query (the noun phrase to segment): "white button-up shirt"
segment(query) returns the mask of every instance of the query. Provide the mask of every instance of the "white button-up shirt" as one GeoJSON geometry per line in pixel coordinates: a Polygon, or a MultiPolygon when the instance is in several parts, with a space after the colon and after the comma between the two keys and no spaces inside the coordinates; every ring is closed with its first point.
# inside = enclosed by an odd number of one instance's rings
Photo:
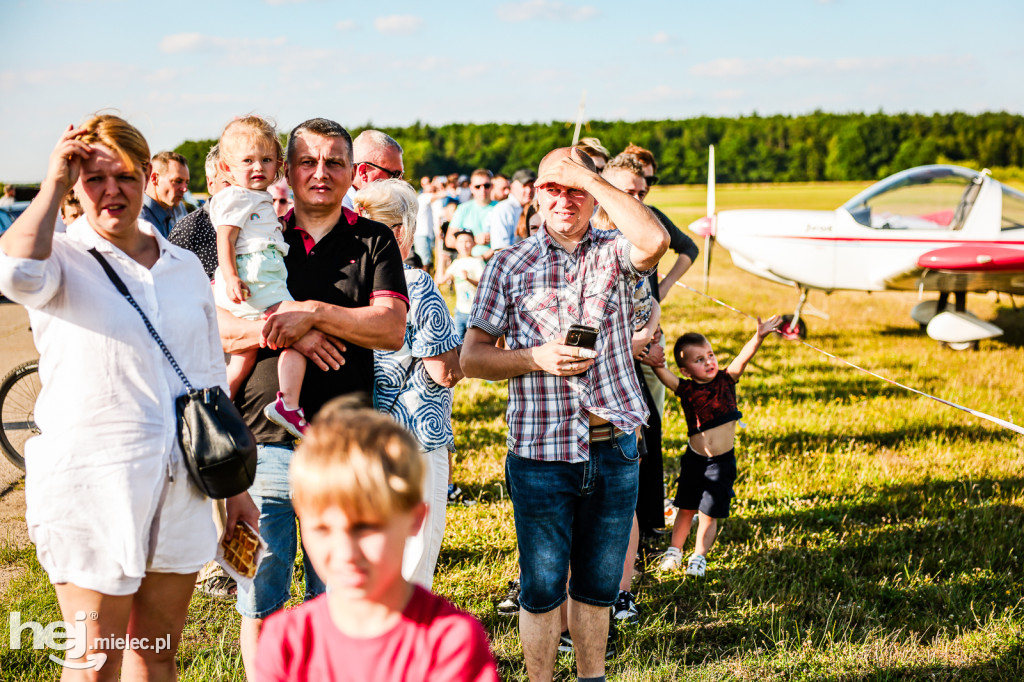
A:
{"type": "Polygon", "coordinates": [[[54,238],[52,255],[46,260],[12,258],[0,251],[0,292],[27,307],[40,362],[41,390],[34,415],[42,434],[26,442],[26,518],[30,529],[54,524],[81,541],[80,550],[119,563],[125,575],[145,575],[150,529],[169,466],[182,457],[176,441],[175,399],[186,390],[137,313],[116,289],[88,249],[95,247],[121,277],[193,385],[198,388],[227,384],[211,288],[195,255],[168,242],[149,223],[139,220],[140,230],[157,238],[160,254],[152,268],[146,268],[98,235],[83,216],[54,238]]]}

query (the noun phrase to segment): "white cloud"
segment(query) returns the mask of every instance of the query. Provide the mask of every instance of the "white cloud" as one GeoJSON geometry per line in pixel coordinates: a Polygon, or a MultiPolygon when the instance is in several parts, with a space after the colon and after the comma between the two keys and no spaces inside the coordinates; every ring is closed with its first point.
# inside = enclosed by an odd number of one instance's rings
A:
{"type": "Polygon", "coordinates": [[[592,5],[570,5],[558,0],[523,0],[519,2],[511,2],[500,5],[495,10],[499,19],[511,22],[520,22],[538,19],[548,21],[568,21],[575,22],[589,20],[599,15],[599,11],[592,5]]]}
{"type": "Polygon", "coordinates": [[[188,52],[215,51],[235,52],[255,49],[279,48],[285,45],[286,41],[285,37],[252,39],[248,38],[230,38],[193,33],[170,34],[161,39],[159,46],[160,51],[170,54],[188,52]]]}
{"type": "Polygon", "coordinates": [[[727,89],[723,90],[719,90],[711,93],[711,98],[720,101],[733,101],[741,99],[745,94],[743,90],[737,89],[727,89]]]}
{"type": "Polygon", "coordinates": [[[450,71],[454,65],[454,61],[447,57],[427,56],[427,57],[415,59],[404,59],[394,60],[390,65],[392,69],[404,71],[409,70],[444,73],[450,71]]]}
{"type": "Polygon", "coordinates": [[[648,104],[667,102],[675,102],[691,98],[693,97],[693,90],[677,88],[668,85],[662,84],[649,89],[637,92],[630,99],[636,102],[648,104]]]}
{"type": "Polygon", "coordinates": [[[176,79],[179,75],[179,70],[174,68],[162,68],[145,74],[143,77],[144,82],[151,84],[163,84],[168,83],[176,79]]]}
{"type": "Polygon", "coordinates": [[[659,31],[650,37],[650,42],[656,44],[665,44],[670,43],[672,39],[667,32],[663,31],[659,31]]]}
{"type": "Polygon", "coordinates": [[[492,64],[480,63],[478,64],[472,64],[463,66],[459,68],[458,73],[459,76],[465,78],[479,77],[488,74],[492,69],[492,64]]]}
{"type": "Polygon", "coordinates": [[[799,75],[826,75],[861,73],[876,73],[895,69],[914,70],[970,66],[974,61],[972,57],[958,57],[942,55],[903,57],[892,56],[880,57],[850,57],[831,59],[797,56],[747,59],[741,58],[722,58],[690,67],[689,74],[696,76],[718,78],[781,77],[799,75]]]}
{"type": "Polygon", "coordinates": [[[0,71],[0,92],[20,92],[23,98],[27,89],[49,90],[55,88],[62,88],[68,85],[68,73],[76,73],[73,85],[88,88],[117,86],[141,77],[140,71],[136,66],[115,62],[93,61],[66,64],[53,67],[19,68],[0,71]]]}
{"type": "Polygon", "coordinates": [[[388,16],[375,18],[373,23],[376,30],[382,33],[399,34],[410,34],[415,32],[423,25],[423,21],[422,17],[411,15],[392,15],[388,16]]]}
{"type": "Polygon", "coordinates": [[[335,25],[335,29],[342,31],[351,31],[356,29],[358,25],[354,20],[349,19],[338,21],[335,25]]]}

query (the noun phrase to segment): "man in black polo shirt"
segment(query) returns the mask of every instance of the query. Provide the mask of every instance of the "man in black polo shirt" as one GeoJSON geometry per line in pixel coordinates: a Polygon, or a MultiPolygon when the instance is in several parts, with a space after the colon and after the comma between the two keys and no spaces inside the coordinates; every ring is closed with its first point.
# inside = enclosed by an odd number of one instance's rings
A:
{"type": "MultiPolygon", "coordinates": [[[[389,227],[360,217],[342,206],[342,200],[354,177],[350,134],[336,122],[314,118],[295,127],[288,141],[286,175],[294,193],[295,208],[286,219],[288,286],[295,302],[285,302],[264,322],[243,321],[222,310],[219,319],[224,350],[230,352],[262,346],[255,367],[235,399],[260,445],[257,473],[250,493],[261,511],[260,534],[270,547],[249,590],[240,588],[236,607],[242,616],[241,649],[248,679],[253,679],[257,638],[264,619],[284,606],[289,599],[292,569],[296,555],[296,521],[290,501],[287,475],[293,443],[284,430],[263,417],[263,407],[275,399],[278,388],[276,367],[278,348],[296,347],[314,366],[307,368],[300,401],[307,415],[314,416],[324,403],[338,395],[373,392],[373,349],[397,350],[403,345],[408,304],[407,291],[399,248],[389,227]]],[[[309,563],[305,561],[306,600],[317,595],[325,589],[309,563]]]]}

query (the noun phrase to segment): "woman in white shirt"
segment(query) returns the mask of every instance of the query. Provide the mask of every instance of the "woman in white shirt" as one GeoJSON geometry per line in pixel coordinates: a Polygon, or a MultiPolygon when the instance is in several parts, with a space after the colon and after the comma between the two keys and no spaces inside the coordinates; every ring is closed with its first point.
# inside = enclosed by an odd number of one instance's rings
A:
{"type": "MultiPolygon", "coordinates": [[[[65,659],[83,669],[98,650],[108,654],[98,679],[139,679],[175,679],[174,660],[197,570],[214,556],[217,539],[209,500],[190,482],[176,439],[175,398],[186,391],[137,313],[114,286],[88,250],[95,247],[121,277],[191,382],[196,386],[227,385],[211,289],[195,255],[168,243],[149,223],[138,219],[149,169],[149,148],[139,131],[117,116],[95,116],[78,129],[69,126],[51,155],[47,175],[34,202],[0,239],[0,292],[28,308],[40,362],[41,391],[35,412],[42,434],[26,443],[26,520],[40,562],[54,584],[64,620],[70,625],[65,659]],[[61,199],[73,186],[85,213],[62,234],[53,235],[61,199]],[[96,639],[126,636],[151,643],[140,649],[99,648],[96,639]],[[152,644],[169,635],[162,652],[152,644]],[[84,625],[86,642],[74,638],[84,625]]],[[[229,530],[241,518],[255,526],[259,517],[247,493],[227,500],[229,530]]],[[[65,667],[62,674],[69,679],[86,671],[65,667]]]]}

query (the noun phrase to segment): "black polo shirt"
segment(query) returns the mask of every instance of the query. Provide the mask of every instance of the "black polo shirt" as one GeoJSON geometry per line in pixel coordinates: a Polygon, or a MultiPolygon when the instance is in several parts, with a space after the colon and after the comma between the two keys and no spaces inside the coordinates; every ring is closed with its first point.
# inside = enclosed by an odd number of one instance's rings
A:
{"type": "MultiPolygon", "coordinates": [[[[369,306],[373,298],[380,296],[398,297],[408,305],[408,295],[399,247],[391,230],[383,224],[360,217],[344,208],[340,222],[316,244],[294,221],[294,211],[288,216],[284,237],[290,248],[285,260],[288,271],[288,289],[296,301],[316,300],[346,308],[369,306]]],[[[339,370],[322,371],[313,362],[308,362],[301,396],[301,406],[311,420],[324,403],[337,396],[358,392],[372,396],[374,381],[373,351],[343,339],[347,348],[344,354],[345,362],[339,370]]],[[[285,442],[291,439],[284,430],[266,419],[261,410],[275,400],[278,386],[276,365],[279,351],[260,349],[256,366],[240,390],[236,402],[259,443],[285,442]]]]}

